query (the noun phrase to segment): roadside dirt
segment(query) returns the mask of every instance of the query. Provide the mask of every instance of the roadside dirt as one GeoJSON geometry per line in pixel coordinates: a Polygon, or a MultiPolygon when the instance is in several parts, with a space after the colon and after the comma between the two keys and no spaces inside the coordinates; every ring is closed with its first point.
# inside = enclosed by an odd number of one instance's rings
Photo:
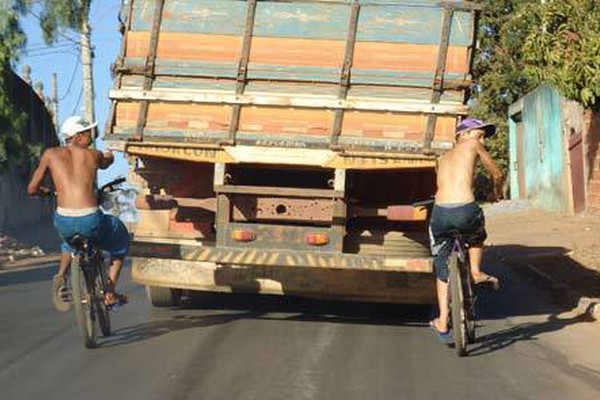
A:
{"type": "Polygon", "coordinates": [[[509,260],[530,264],[556,282],[565,285],[575,292],[585,297],[600,298],[600,215],[586,215],[568,216],[555,213],[521,207],[516,211],[514,203],[504,202],[499,204],[485,207],[488,236],[487,243],[493,253],[509,260]]]}

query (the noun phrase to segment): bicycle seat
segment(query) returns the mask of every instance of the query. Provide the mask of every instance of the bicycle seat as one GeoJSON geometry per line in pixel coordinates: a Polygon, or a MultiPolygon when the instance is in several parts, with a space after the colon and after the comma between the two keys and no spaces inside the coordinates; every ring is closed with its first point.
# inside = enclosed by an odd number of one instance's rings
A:
{"type": "Polygon", "coordinates": [[[74,236],[67,240],[67,241],[71,247],[72,246],[76,251],[82,251],[88,247],[88,239],[85,237],[79,234],[75,234],[74,236]]]}

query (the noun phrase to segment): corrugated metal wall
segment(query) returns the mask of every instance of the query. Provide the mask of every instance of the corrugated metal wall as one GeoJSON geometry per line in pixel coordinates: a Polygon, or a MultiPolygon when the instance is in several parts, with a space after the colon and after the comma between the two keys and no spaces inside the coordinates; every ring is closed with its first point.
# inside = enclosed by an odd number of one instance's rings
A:
{"type": "Polygon", "coordinates": [[[571,212],[571,198],[568,175],[568,160],[566,156],[566,143],[563,131],[562,98],[553,88],[543,85],[526,95],[511,107],[509,118],[511,170],[511,197],[515,198],[524,196],[532,201],[541,208],[554,211],[565,212],[571,212]],[[523,178],[518,179],[521,173],[523,178]]]}

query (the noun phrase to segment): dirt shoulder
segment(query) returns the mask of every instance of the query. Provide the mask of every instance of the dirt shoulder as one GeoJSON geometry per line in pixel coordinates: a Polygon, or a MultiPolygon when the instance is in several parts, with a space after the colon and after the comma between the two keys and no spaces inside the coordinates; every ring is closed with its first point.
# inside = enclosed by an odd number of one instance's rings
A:
{"type": "Polygon", "coordinates": [[[493,253],[516,265],[528,264],[558,283],[566,286],[582,296],[593,298],[600,298],[600,215],[584,215],[570,216],[528,208],[513,202],[504,202],[497,205],[484,207],[489,238],[487,242],[493,253]]]}

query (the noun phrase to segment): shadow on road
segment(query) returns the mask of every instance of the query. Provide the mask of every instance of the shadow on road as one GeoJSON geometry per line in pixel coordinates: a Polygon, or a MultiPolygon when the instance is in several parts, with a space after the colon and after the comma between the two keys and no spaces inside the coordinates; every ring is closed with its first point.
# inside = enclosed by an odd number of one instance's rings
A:
{"type": "Polygon", "coordinates": [[[0,287],[10,286],[11,285],[33,283],[47,281],[51,281],[53,276],[57,270],[57,266],[55,267],[48,267],[19,270],[8,270],[0,272],[0,287]]]}
{"type": "Polygon", "coordinates": [[[425,326],[432,309],[428,306],[413,306],[369,303],[353,303],[275,296],[247,294],[203,294],[200,299],[193,296],[185,302],[182,308],[152,311],[151,316],[154,320],[116,330],[112,336],[103,341],[102,347],[110,347],[142,341],[183,330],[220,325],[247,319],[271,321],[297,321],[398,326],[425,326]]]}
{"type": "Polygon", "coordinates": [[[554,314],[548,316],[545,322],[531,322],[518,324],[502,330],[479,337],[475,343],[469,348],[469,356],[478,356],[494,352],[505,348],[518,342],[531,341],[537,340],[540,335],[551,332],[558,331],[570,325],[581,323],[591,323],[595,321],[592,318],[584,314],[571,317],[566,317],[562,318],[558,315],[554,314]]]}

